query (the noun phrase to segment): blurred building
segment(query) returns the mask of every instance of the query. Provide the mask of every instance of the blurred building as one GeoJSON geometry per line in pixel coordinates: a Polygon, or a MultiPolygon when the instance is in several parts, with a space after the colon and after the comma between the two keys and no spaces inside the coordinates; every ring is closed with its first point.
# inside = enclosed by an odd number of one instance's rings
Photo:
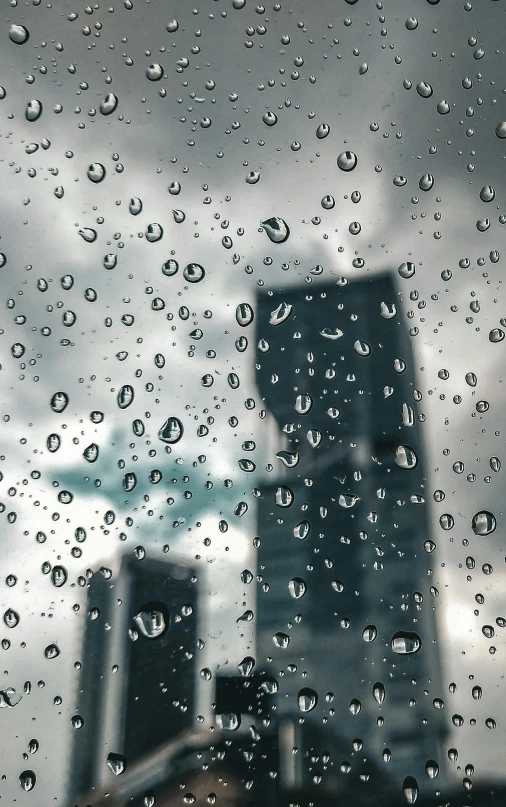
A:
{"type": "Polygon", "coordinates": [[[80,689],[76,699],[78,711],[84,723],[76,734],[69,786],[70,800],[76,801],[92,789],[111,784],[118,769],[125,765],[130,767],[194,728],[194,705],[196,692],[197,590],[192,570],[185,565],[144,558],[140,560],[133,554],[122,557],[118,575],[98,571],[90,581],[88,593],[88,616],[83,644],[80,689]]]}
{"type": "MultiPolygon", "coordinates": [[[[435,609],[437,591],[431,589],[429,528],[424,449],[417,415],[413,351],[391,274],[348,282],[318,283],[259,294],[257,309],[257,383],[266,409],[274,416],[281,438],[274,440],[271,472],[262,484],[258,510],[258,571],[260,579],[257,601],[257,661],[279,684],[275,719],[300,730],[300,720],[311,727],[313,756],[320,760],[333,741],[339,745],[343,770],[382,771],[399,789],[408,774],[430,784],[429,793],[443,785],[446,751],[439,757],[444,726],[437,699],[443,698],[435,609]],[[297,694],[306,687],[318,694],[318,702],[314,710],[301,715],[297,694]],[[440,766],[439,778],[431,783],[424,770],[427,761],[435,759],[440,766]],[[395,650],[411,649],[410,642],[421,640],[419,652],[400,654],[392,649],[396,633],[395,650]]],[[[292,785],[312,780],[301,754],[293,758],[290,776],[292,785]]]]}

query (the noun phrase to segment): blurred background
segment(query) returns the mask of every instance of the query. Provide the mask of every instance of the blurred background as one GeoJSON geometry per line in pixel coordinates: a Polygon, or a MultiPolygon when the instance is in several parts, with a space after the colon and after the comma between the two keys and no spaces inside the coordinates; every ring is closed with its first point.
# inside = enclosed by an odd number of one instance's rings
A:
{"type": "Polygon", "coordinates": [[[506,625],[502,477],[504,415],[503,168],[506,145],[504,6],[500,0],[468,2],[308,0],[262,4],[246,0],[205,0],[199,5],[133,0],[93,6],[11,2],[3,11],[0,82],[1,272],[4,315],[0,324],[2,573],[0,581],[3,673],[0,799],[8,804],[113,805],[327,805],[353,800],[358,804],[488,805],[504,803],[503,629],[506,625]]]}

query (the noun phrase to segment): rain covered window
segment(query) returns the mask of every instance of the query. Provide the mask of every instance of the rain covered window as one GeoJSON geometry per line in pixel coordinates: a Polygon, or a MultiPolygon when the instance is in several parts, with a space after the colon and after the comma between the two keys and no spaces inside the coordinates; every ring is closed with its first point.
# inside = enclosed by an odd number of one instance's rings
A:
{"type": "Polygon", "coordinates": [[[0,28],[0,306],[0,519],[3,551],[0,573],[0,805],[74,807],[338,807],[492,807],[506,804],[505,746],[506,574],[504,501],[506,298],[504,287],[506,117],[505,8],[501,0],[199,0],[111,0],[90,4],[12,0],[4,3],[0,28]]]}

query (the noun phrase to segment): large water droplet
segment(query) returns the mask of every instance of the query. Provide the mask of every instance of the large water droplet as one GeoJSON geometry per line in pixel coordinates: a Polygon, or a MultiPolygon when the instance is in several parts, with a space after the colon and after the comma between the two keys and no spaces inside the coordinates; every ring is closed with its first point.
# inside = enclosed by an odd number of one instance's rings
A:
{"type": "Polygon", "coordinates": [[[98,460],[99,454],[99,447],[96,443],[92,443],[88,446],[87,446],[83,452],[83,456],[88,462],[93,463],[98,460]]]}
{"type": "Polygon", "coordinates": [[[52,643],[45,648],[44,653],[45,657],[50,660],[57,658],[60,654],[61,651],[56,643],[52,643]]]}
{"type": "Polygon", "coordinates": [[[205,276],[205,270],[200,264],[196,263],[190,263],[185,267],[183,271],[183,275],[186,281],[192,283],[197,283],[201,281],[205,276]]]}
{"type": "Polygon", "coordinates": [[[292,490],[288,486],[282,485],[277,488],[275,495],[275,502],[279,507],[286,508],[291,506],[294,500],[294,495],[292,490]]]}
{"type": "Polygon", "coordinates": [[[107,116],[112,114],[116,109],[118,105],[118,99],[116,95],[110,92],[101,102],[99,108],[102,115],[107,116]]]}
{"type": "Polygon", "coordinates": [[[319,139],[323,139],[327,137],[329,135],[330,131],[330,127],[329,125],[325,123],[321,123],[317,128],[316,133],[316,137],[319,139]]]}
{"type": "Polygon", "coordinates": [[[376,682],[373,686],[373,696],[377,703],[382,705],[385,699],[385,689],[384,685],[380,682],[376,682]]]}
{"type": "Polygon", "coordinates": [[[395,455],[395,462],[401,469],[412,470],[416,468],[418,464],[418,457],[414,449],[407,445],[401,445],[397,447],[395,455]]]}
{"type": "Polygon", "coordinates": [[[318,695],[316,691],[310,688],[302,688],[298,693],[297,700],[299,708],[302,713],[307,713],[313,710],[317,706],[318,702],[318,695]]]}
{"type": "Polygon", "coordinates": [[[419,792],[418,783],[414,777],[409,776],[404,779],[403,786],[403,791],[406,801],[409,805],[413,805],[417,801],[419,792]]]}
{"type": "Polygon", "coordinates": [[[30,122],[34,122],[39,119],[43,111],[43,107],[42,102],[36,99],[31,99],[28,103],[26,107],[25,114],[26,120],[30,122]]]}
{"type": "Polygon", "coordinates": [[[242,303],[237,306],[236,313],[236,320],[238,324],[242,327],[246,327],[253,321],[254,317],[254,313],[252,308],[250,304],[246,303],[242,303]]]}
{"type": "Polygon", "coordinates": [[[3,618],[5,624],[8,628],[12,629],[16,627],[20,620],[20,616],[14,609],[10,608],[5,611],[3,618]]]}
{"type": "Polygon", "coordinates": [[[293,530],[294,537],[300,540],[306,539],[309,534],[311,527],[310,522],[306,520],[303,520],[296,525],[293,530]]]}
{"type": "Polygon", "coordinates": [[[142,635],[148,639],[156,639],[162,636],[168,628],[169,620],[164,607],[160,604],[156,603],[149,603],[141,608],[138,613],[134,616],[133,620],[142,635]]]}
{"type": "Polygon", "coordinates": [[[488,535],[494,532],[497,525],[495,516],[490,511],[485,510],[478,512],[473,516],[472,523],[472,529],[475,535],[484,536],[488,535]]]}
{"type": "Polygon", "coordinates": [[[118,407],[121,409],[125,409],[130,406],[134,399],[135,394],[134,389],[131,385],[127,384],[127,385],[122,386],[118,393],[117,398],[118,407]]]}
{"type": "Polygon", "coordinates": [[[106,170],[103,164],[97,162],[92,164],[88,167],[87,174],[88,178],[94,183],[98,184],[105,178],[106,174],[106,170]]]}
{"type": "Polygon", "coordinates": [[[299,577],[295,577],[290,580],[288,585],[291,596],[295,599],[302,598],[305,594],[307,590],[307,586],[305,581],[299,577]]]}
{"type": "Polygon", "coordinates": [[[160,240],[163,236],[163,229],[161,225],[157,222],[153,222],[148,225],[145,235],[146,239],[149,243],[155,243],[160,240]]]}
{"type": "Polygon", "coordinates": [[[432,86],[428,82],[422,81],[417,84],[416,89],[419,96],[425,99],[432,97],[433,91],[432,86]]]}
{"type": "Polygon", "coordinates": [[[54,412],[59,413],[64,411],[68,405],[69,399],[68,395],[64,392],[59,391],[54,394],[51,399],[50,405],[54,412]]]}
{"type": "Polygon", "coordinates": [[[230,731],[234,731],[239,728],[241,723],[241,719],[240,715],[234,713],[218,714],[217,717],[217,722],[219,727],[223,730],[230,731]]]}
{"type": "Polygon", "coordinates": [[[287,223],[281,217],[273,217],[261,222],[261,224],[272,243],[280,244],[286,242],[290,234],[290,230],[287,223]]]}
{"type": "Polygon", "coordinates": [[[173,444],[178,442],[182,438],[184,430],[182,422],[177,417],[173,416],[168,418],[159,431],[158,434],[159,439],[169,444],[173,444]]]}
{"type": "Polygon", "coordinates": [[[337,164],[339,168],[343,171],[348,172],[352,171],[357,165],[357,158],[354,152],[350,151],[345,151],[340,154],[337,159],[337,164]]]}
{"type": "Polygon", "coordinates": [[[496,136],[501,139],[506,139],[506,121],[504,121],[499,123],[496,127],[495,132],[496,136]]]}
{"type": "Polygon", "coordinates": [[[146,75],[149,80],[154,82],[158,81],[162,78],[164,74],[164,70],[162,66],[158,63],[153,63],[147,68],[146,75]]]}
{"type": "Polygon", "coordinates": [[[126,757],[120,754],[110,752],[107,757],[107,764],[114,775],[118,776],[124,773],[127,767],[127,761],[126,757]]]}
{"type": "Polygon", "coordinates": [[[400,655],[413,654],[419,651],[422,645],[421,639],[417,634],[413,632],[399,631],[393,635],[391,642],[392,649],[395,653],[400,655]]]}
{"type": "Polygon", "coordinates": [[[14,44],[21,45],[25,44],[30,38],[30,34],[28,30],[25,26],[18,24],[12,24],[9,30],[9,38],[14,44]]]}
{"type": "Polygon", "coordinates": [[[32,791],[35,786],[36,782],[36,774],[31,770],[24,770],[19,777],[19,782],[22,789],[26,792],[32,791]]]}
{"type": "Polygon", "coordinates": [[[297,396],[295,403],[295,408],[298,414],[305,415],[309,413],[313,405],[313,399],[311,395],[307,393],[302,393],[297,396]]]}
{"type": "Polygon", "coordinates": [[[288,319],[292,312],[292,305],[288,303],[282,302],[275,310],[271,312],[269,324],[276,326],[280,325],[288,319]]]}

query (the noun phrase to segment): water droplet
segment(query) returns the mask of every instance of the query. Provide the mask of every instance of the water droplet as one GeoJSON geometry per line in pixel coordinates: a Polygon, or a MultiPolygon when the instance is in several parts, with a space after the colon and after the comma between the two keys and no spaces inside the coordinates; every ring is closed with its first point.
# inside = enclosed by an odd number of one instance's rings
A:
{"type": "Polygon", "coordinates": [[[78,231],[78,234],[88,243],[92,243],[96,240],[98,235],[97,231],[91,228],[83,228],[78,231]]]}
{"type": "Polygon", "coordinates": [[[19,778],[19,782],[22,789],[26,792],[32,791],[36,784],[36,774],[31,770],[25,770],[20,774],[19,778]]]}
{"type": "Polygon", "coordinates": [[[313,400],[312,396],[306,393],[298,395],[295,402],[295,408],[298,414],[305,415],[309,413],[313,405],[313,400]]]}
{"type": "Polygon", "coordinates": [[[332,340],[337,340],[343,336],[343,331],[337,327],[335,328],[325,328],[320,331],[320,335],[332,340]]]}
{"type": "Polygon", "coordinates": [[[506,139],[506,121],[503,121],[498,124],[495,130],[495,133],[498,138],[502,139],[506,139]]]}
{"type": "Polygon", "coordinates": [[[30,122],[34,122],[38,120],[43,112],[43,106],[41,102],[37,99],[33,99],[28,102],[26,107],[25,114],[26,120],[30,122]]]}
{"type": "Polygon", "coordinates": [[[67,408],[69,401],[68,395],[64,392],[59,391],[55,393],[51,398],[50,405],[54,412],[59,413],[63,412],[67,408]]]}
{"type": "Polygon", "coordinates": [[[293,530],[294,537],[300,540],[306,539],[309,534],[311,527],[310,523],[306,520],[303,520],[296,525],[293,530]]]}
{"type": "Polygon", "coordinates": [[[134,616],[133,620],[142,635],[148,639],[156,639],[162,636],[168,628],[169,622],[165,609],[161,604],[155,603],[149,603],[141,608],[138,613],[134,616]]]}
{"type": "Polygon", "coordinates": [[[67,582],[68,576],[66,569],[62,565],[57,565],[53,567],[51,574],[51,578],[52,582],[55,587],[61,587],[67,582]]]}
{"type": "Polygon", "coordinates": [[[361,711],[362,705],[359,699],[352,699],[349,705],[349,710],[352,715],[356,715],[361,711]]]}
{"type": "Polygon", "coordinates": [[[394,652],[399,655],[414,654],[420,650],[422,642],[418,634],[411,632],[399,631],[392,636],[391,645],[394,652]]]}
{"type": "Polygon", "coordinates": [[[234,731],[239,728],[241,723],[241,719],[240,715],[234,713],[218,714],[217,717],[217,722],[219,727],[223,730],[230,731],[234,731]]]}
{"type": "Polygon", "coordinates": [[[433,779],[437,777],[439,773],[439,766],[436,761],[431,759],[426,762],[425,767],[425,771],[429,778],[433,779]]]}
{"type": "Polygon", "coordinates": [[[149,243],[155,243],[159,241],[163,236],[164,231],[162,227],[159,223],[153,222],[148,225],[146,231],[145,235],[146,239],[149,243]]]}
{"type": "Polygon", "coordinates": [[[116,776],[120,775],[124,773],[127,767],[127,760],[125,756],[116,753],[110,752],[107,757],[107,764],[112,772],[116,776]]]}
{"type": "Polygon", "coordinates": [[[302,688],[298,693],[297,700],[299,709],[303,713],[307,713],[313,710],[317,706],[318,702],[318,695],[316,691],[312,689],[308,688],[302,688]]]}
{"type": "Polygon", "coordinates": [[[137,197],[133,197],[130,201],[129,206],[129,211],[132,215],[137,216],[142,212],[143,206],[141,199],[137,197]]]}
{"type": "Polygon", "coordinates": [[[488,535],[494,532],[497,525],[495,516],[490,512],[486,510],[478,512],[473,516],[472,523],[472,529],[475,535],[484,536],[488,535]]]}
{"type": "Polygon", "coordinates": [[[94,183],[98,184],[105,178],[106,174],[106,170],[103,164],[97,162],[92,164],[88,167],[87,174],[88,178],[94,183]]]}
{"type": "Polygon", "coordinates": [[[295,577],[290,580],[288,586],[291,596],[295,599],[299,599],[303,597],[307,591],[307,587],[306,583],[301,577],[295,577]]]}
{"type": "Polygon", "coordinates": [[[310,429],[307,434],[307,439],[310,445],[314,448],[318,447],[321,442],[322,438],[322,433],[317,429],[310,429]]]}
{"type": "Polygon", "coordinates": [[[402,278],[407,279],[411,278],[415,273],[415,267],[414,263],[410,262],[403,262],[398,268],[398,273],[402,278]]]}
{"type": "Polygon", "coordinates": [[[418,458],[416,453],[413,448],[407,445],[401,445],[397,447],[395,455],[395,461],[398,466],[403,469],[412,470],[418,466],[418,458]]]}
{"type": "Polygon", "coordinates": [[[340,154],[337,159],[337,164],[339,168],[343,171],[348,172],[352,171],[357,165],[357,157],[354,152],[350,151],[345,151],[340,154]]]}
{"type": "Polygon", "coordinates": [[[280,244],[286,242],[290,234],[290,230],[286,222],[281,217],[273,217],[261,222],[261,224],[272,243],[280,244]]]}
{"type": "Polygon", "coordinates": [[[96,443],[92,443],[88,446],[87,446],[83,452],[83,456],[88,462],[93,463],[98,460],[99,454],[99,447],[96,443]]]}
{"type": "Polygon", "coordinates": [[[166,276],[172,276],[177,273],[179,269],[179,265],[177,261],[173,259],[169,259],[169,260],[165,262],[162,266],[162,273],[166,276]]]}
{"type": "Polygon", "coordinates": [[[130,406],[134,399],[135,394],[134,389],[131,385],[127,384],[127,385],[122,386],[118,393],[117,398],[118,407],[121,409],[125,409],[130,406]]]}
{"type": "Polygon", "coordinates": [[[414,777],[409,776],[404,779],[403,786],[403,791],[406,801],[409,805],[413,805],[417,801],[419,793],[418,783],[414,777]]]}
{"type": "Polygon", "coordinates": [[[107,116],[112,114],[116,109],[118,105],[118,100],[117,96],[110,92],[101,102],[99,108],[102,115],[107,116]]]}
{"type": "Polygon", "coordinates": [[[292,490],[288,486],[282,485],[277,488],[275,495],[275,502],[279,507],[286,508],[291,506],[294,500],[294,495],[292,490]]]}
{"type": "Polygon", "coordinates": [[[30,34],[28,30],[25,26],[17,24],[13,24],[10,28],[9,33],[9,38],[14,44],[21,45],[25,44],[30,39],[30,34]]]}
{"type": "Polygon", "coordinates": [[[402,187],[406,185],[407,183],[407,178],[403,176],[399,175],[395,176],[393,180],[393,184],[397,187],[402,187]]]}
{"type": "Polygon", "coordinates": [[[57,658],[60,654],[61,651],[56,643],[52,643],[45,648],[44,652],[45,658],[51,660],[57,658]]]}
{"type": "Polygon", "coordinates": [[[339,505],[344,508],[348,509],[354,507],[360,499],[359,495],[348,493],[344,493],[339,495],[339,505]]]}
{"type": "Polygon", "coordinates": [[[419,183],[419,188],[426,192],[433,188],[434,182],[434,178],[431,174],[427,173],[420,178],[419,183]]]}
{"type": "Polygon", "coordinates": [[[159,439],[169,444],[175,444],[182,438],[184,430],[182,422],[177,417],[173,416],[168,418],[159,431],[158,434],[159,439]]]}
{"type": "Polygon", "coordinates": [[[290,636],[285,633],[281,632],[277,632],[273,637],[273,643],[281,649],[285,649],[289,646],[290,640],[290,636]]]}
{"type": "Polygon", "coordinates": [[[414,17],[410,17],[406,20],[405,25],[406,29],[412,31],[410,30],[415,30],[418,26],[418,20],[414,17]]]}
{"type": "Polygon", "coordinates": [[[503,340],[505,335],[503,330],[499,328],[495,328],[490,331],[489,336],[489,341],[493,343],[497,343],[503,340]]]}
{"type": "Polygon", "coordinates": [[[384,685],[380,682],[376,682],[373,686],[373,696],[377,703],[381,705],[385,699],[385,690],[384,685]]]}
{"type": "Polygon", "coordinates": [[[11,629],[15,628],[18,624],[20,620],[19,615],[14,609],[10,608],[5,611],[3,618],[6,626],[11,629]]]}
{"type": "Polygon", "coordinates": [[[451,108],[449,103],[447,100],[443,99],[437,105],[437,112],[442,115],[450,114],[449,113],[451,108]]]}
{"type": "Polygon", "coordinates": [[[196,263],[190,263],[185,267],[183,271],[183,275],[186,280],[191,283],[197,283],[201,281],[205,276],[205,270],[200,264],[196,263]]]}
{"type": "Polygon", "coordinates": [[[330,133],[330,127],[329,125],[325,123],[321,123],[317,128],[316,133],[316,137],[319,139],[323,139],[327,137],[330,133]]]}
{"type": "Polygon", "coordinates": [[[367,625],[364,629],[362,633],[362,637],[365,642],[373,642],[377,637],[377,630],[376,626],[372,625],[367,625]]]}
{"type": "Polygon", "coordinates": [[[495,189],[490,185],[484,185],[480,191],[480,198],[482,201],[487,203],[492,201],[495,197],[495,189]]]}
{"type": "Polygon", "coordinates": [[[354,349],[356,353],[360,356],[365,357],[369,356],[371,352],[371,348],[369,344],[362,340],[357,340],[354,344],[354,349]]]}
{"type": "Polygon", "coordinates": [[[254,312],[251,306],[247,303],[242,303],[237,306],[236,313],[236,320],[238,324],[242,327],[246,327],[253,321],[254,317],[254,312]]]}
{"type": "Polygon", "coordinates": [[[416,89],[419,96],[425,99],[432,97],[433,91],[432,86],[428,82],[422,81],[417,84],[416,89]]]}
{"type": "Polygon", "coordinates": [[[282,462],[285,467],[292,468],[298,464],[299,460],[299,454],[296,452],[282,451],[278,451],[276,457],[282,462]]]}
{"type": "Polygon", "coordinates": [[[158,81],[162,78],[164,74],[164,70],[162,66],[158,63],[154,63],[149,66],[146,72],[146,75],[149,80],[154,82],[158,81]]]}
{"type": "Polygon", "coordinates": [[[292,305],[288,303],[283,302],[270,314],[269,324],[276,326],[280,325],[287,320],[290,316],[292,312],[292,305]]]}
{"type": "Polygon", "coordinates": [[[255,659],[251,657],[247,656],[238,664],[238,669],[241,675],[246,677],[251,675],[255,666],[255,659]]]}
{"type": "Polygon", "coordinates": [[[262,117],[263,122],[268,126],[270,127],[274,126],[277,122],[278,120],[277,116],[274,112],[270,111],[266,111],[262,117]]]}
{"type": "Polygon", "coordinates": [[[328,210],[333,209],[335,205],[335,201],[334,197],[330,195],[325,195],[321,200],[321,205],[323,209],[328,210]]]}
{"type": "Polygon", "coordinates": [[[177,209],[172,210],[174,221],[179,224],[180,224],[184,222],[186,218],[184,211],[177,209]]]}

